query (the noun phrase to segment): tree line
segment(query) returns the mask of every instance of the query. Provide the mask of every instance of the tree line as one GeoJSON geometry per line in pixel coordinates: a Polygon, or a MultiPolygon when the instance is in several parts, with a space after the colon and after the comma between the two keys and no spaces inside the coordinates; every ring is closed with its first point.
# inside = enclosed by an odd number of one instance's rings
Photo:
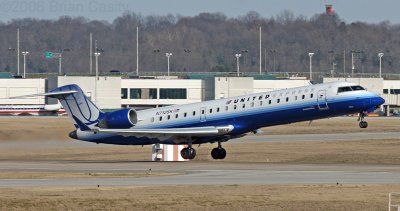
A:
{"type": "MultiPolygon", "coordinates": [[[[112,22],[91,20],[81,17],[73,17],[63,16],[56,20],[46,20],[29,18],[17,19],[4,23],[0,23],[0,70],[16,73],[17,66],[16,50],[17,44],[16,31],[20,29],[20,50],[29,52],[26,63],[28,72],[43,73],[58,72],[59,59],[46,59],[44,55],[45,51],[62,52],[62,71],[66,73],[89,73],[89,34],[93,33],[93,40],[97,40],[97,47],[104,50],[99,57],[99,71],[104,72],[114,69],[129,72],[136,72],[136,27],[139,27],[139,72],[167,72],[167,62],[166,53],[172,53],[170,60],[170,70],[178,72],[236,72],[236,53],[240,53],[240,69],[244,72],[259,72],[259,26],[262,30],[262,72],[307,72],[309,67],[309,53],[313,52],[313,72],[330,72],[334,65],[336,71],[342,72],[345,66],[347,73],[352,69],[351,61],[353,56],[355,73],[377,72],[379,65],[378,53],[383,52],[382,63],[384,73],[399,73],[398,68],[400,64],[400,26],[384,22],[373,24],[361,22],[347,23],[337,15],[317,14],[309,18],[302,16],[295,17],[290,11],[284,11],[277,16],[268,18],[260,16],[257,12],[250,12],[244,16],[229,18],[221,13],[201,13],[192,17],[173,15],[158,16],[154,15],[144,16],[134,12],[126,12],[112,22]],[[63,52],[63,49],[71,49],[63,52]]],[[[22,71],[22,54],[20,63],[22,71]]]]}

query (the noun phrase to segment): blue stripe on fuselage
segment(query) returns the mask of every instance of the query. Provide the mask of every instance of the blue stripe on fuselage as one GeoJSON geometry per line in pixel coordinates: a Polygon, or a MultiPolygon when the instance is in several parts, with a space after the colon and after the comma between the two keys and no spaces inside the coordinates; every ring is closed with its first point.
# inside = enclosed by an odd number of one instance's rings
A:
{"type": "MultiPolygon", "coordinates": [[[[358,96],[357,98],[351,97],[345,97],[328,99],[328,105],[329,109],[325,110],[320,110],[316,101],[317,100],[299,103],[293,103],[285,105],[258,107],[260,108],[242,109],[238,108],[237,112],[231,112],[207,116],[207,122],[200,122],[199,119],[193,119],[186,121],[178,121],[174,123],[159,125],[145,128],[170,128],[211,126],[232,125],[236,128],[228,135],[235,135],[249,132],[257,129],[263,127],[317,119],[331,117],[360,112],[370,106],[365,102],[370,102],[371,99],[380,98],[376,96],[367,95],[362,97],[358,96]],[[313,108],[304,110],[304,108],[313,108]]],[[[98,134],[91,136],[83,140],[100,143],[127,145],[142,145],[158,143],[175,144],[174,140],[161,141],[155,138],[128,136],[124,136],[112,134],[98,134]]],[[[202,143],[206,143],[211,140],[215,140],[215,136],[211,137],[203,137],[194,142],[194,144],[202,143]]]]}

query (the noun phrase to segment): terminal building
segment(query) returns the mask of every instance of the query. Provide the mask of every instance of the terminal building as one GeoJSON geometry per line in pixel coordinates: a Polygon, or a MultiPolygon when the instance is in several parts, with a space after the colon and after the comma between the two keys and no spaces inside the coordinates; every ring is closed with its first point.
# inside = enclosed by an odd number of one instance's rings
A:
{"type": "MultiPolygon", "coordinates": [[[[135,78],[122,78],[119,76],[101,76],[97,78],[93,76],[57,76],[46,79],[0,79],[0,105],[32,105],[55,104],[58,102],[53,99],[45,99],[42,97],[36,97],[9,99],[10,97],[17,96],[41,93],[51,90],[57,87],[69,84],[75,84],[79,85],[89,98],[100,108],[104,110],[111,110],[118,109],[122,107],[131,107],[139,110],[144,109],[179,104],[195,103],[208,100],[224,98],[248,94],[309,85],[310,81],[304,78],[268,79],[259,79],[255,77],[210,77],[194,79],[182,79],[170,77],[157,77],[141,79],[135,78]]],[[[400,106],[400,80],[384,80],[381,78],[325,78],[320,82],[342,81],[346,81],[359,84],[368,90],[376,93],[384,98],[386,102],[382,109],[397,114],[400,106]]]]}

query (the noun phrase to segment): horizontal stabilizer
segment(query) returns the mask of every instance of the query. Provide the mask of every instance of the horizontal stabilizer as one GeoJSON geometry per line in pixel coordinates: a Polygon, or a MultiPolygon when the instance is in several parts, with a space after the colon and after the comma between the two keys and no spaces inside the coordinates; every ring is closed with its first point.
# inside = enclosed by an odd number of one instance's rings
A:
{"type": "Polygon", "coordinates": [[[66,91],[57,91],[45,93],[34,94],[28,95],[19,96],[9,97],[9,99],[19,99],[35,97],[40,96],[50,97],[54,98],[58,98],[64,96],[65,96],[76,93],[78,92],[75,90],[68,90],[66,91]]]}

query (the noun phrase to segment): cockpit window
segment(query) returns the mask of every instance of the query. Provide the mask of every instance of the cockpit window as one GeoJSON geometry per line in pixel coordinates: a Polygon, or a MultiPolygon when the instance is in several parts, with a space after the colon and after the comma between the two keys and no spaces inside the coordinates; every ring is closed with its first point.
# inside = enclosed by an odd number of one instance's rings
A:
{"type": "Polygon", "coordinates": [[[361,90],[365,90],[363,87],[359,86],[351,86],[352,90],[354,91],[361,90]]]}
{"type": "Polygon", "coordinates": [[[351,87],[339,87],[338,89],[338,93],[346,92],[351,91],[352,91],[351,87]]]}
{"type": "Polygon", "coordinates": [[[339,87],[338,89],[338,93],[347,92],[352,91],[365,90],[363,87],[359,86],[349,86],[347,87],[339,87]]]}

